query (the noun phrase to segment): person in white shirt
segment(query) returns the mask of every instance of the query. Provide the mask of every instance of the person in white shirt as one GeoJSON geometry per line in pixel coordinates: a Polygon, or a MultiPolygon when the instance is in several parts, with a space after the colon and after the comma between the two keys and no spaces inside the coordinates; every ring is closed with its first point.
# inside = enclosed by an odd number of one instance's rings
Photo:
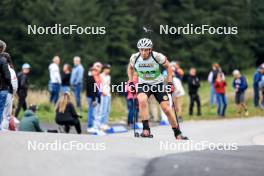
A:
{"type": "Polygon", "coordinates": [[[13,98],[16,93],[18,86],[18,82],[17,77],[15,72],[14,67],[12,63],[11,56],[10,57],[9,53],[2,53],[2,54],[7,60],[8,66],[9,72],[10,70],[11,80],[11,85],[12,85],[9,89],[5,105],[3,112],[3,120],[1,124],[1,128],[5,130],[7,130],[9,129],[9,125],[12,114],[13,104],[13,98]]]}
{"type": "MultiPolygon", "coordinates": [[[[172,82],[174,86],[174,90],[172,94],[172,98],[170,95],[169,98],[170,106],[175,109],[175,110],[177,113],[177,117],[180,122],[184,121],[183,120],[183,104],[185,92],[181,81],[178,77],[175,76],[175,73],[172,80],[172,82]],[[174,106],[176,107],[173,107],[172,101],[174,102],[174,106]]],[[[161,123],[159,124],[168,124],[168,120],[166,114],[161,110],[161,123]]],[[[164,72],[164,76],[167,76],[167,74],[168,73],[164,72]]]]}
{"type": "Polygon", "coordinates": [[[183,119],[183,102],[185,93],[182,83],[180,79],[174,76],[173,79],[173,84],[175,88],[173,93],[172,94],[173,100],[175,107],[174,107],[176,112],[177,112],[179,122],[180,121],[184,120],[183,119]]]}
{"type": "Polygon", "coordinates": [[[55,56],[53,59],[53,63],[50,64],[49,67],[50,83],[49,81],[50,93],[51,93],[50,98],[50,102],[56,104],[58,100],[59,96],[60,89],[61,83],[61,78],[59,66],[60,62],[60,60],[59,56],[55,56]]]}
{"type": "Polygon", "coordinates": [[[102,88],[101,105],[100,110],[101,122],[101,126],[102,130],[106,130],[110,127],[107,125],[110,111],[111,101],[111,89],[110,91],[111,78],[110,73],[111,69],[111,65],[107,64],[106,63],[103,67],[103,70],[101,74],[100,75],[102,83],[102,88]]]}

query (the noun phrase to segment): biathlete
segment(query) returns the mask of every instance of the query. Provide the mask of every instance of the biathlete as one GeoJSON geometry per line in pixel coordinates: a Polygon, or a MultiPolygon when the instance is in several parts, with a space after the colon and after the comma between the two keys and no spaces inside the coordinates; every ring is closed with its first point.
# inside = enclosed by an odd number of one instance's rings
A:
{"type": "Polygon", "coordinates": [[[172,81],[173,75],[173,71],[168,60],[163,54],[153,51],[152,52],[153,45],[152,40],[145,38],[143,38],[138,41],[137,46],[140,52],[133,54],[130,58],[130,62],[127,69],[129,88],[131,92],[137,90],[138,95],[137,95],[139,106],[139,115],[141,116],[143,125],[143,130],[140,137],[153,137],[150,130],[148,118],[148,99],[151,94],[153,94],[160,105],[162,109],[167,116],[171,126],[174,133],[175,138],[178,140],[184,139],[185,140],[189,138],[183,136],[176,119],[176,116],[169,104],[169,100],[167,92],[171,93],[175,90],[172,81]],[[167,87],[164,83],[165,80],[161,73],[161,65],[167,70],[167,87]],[[136,87],[133,82],[133,74],[135,70],[138,75],[138,84],[136,87]]]}

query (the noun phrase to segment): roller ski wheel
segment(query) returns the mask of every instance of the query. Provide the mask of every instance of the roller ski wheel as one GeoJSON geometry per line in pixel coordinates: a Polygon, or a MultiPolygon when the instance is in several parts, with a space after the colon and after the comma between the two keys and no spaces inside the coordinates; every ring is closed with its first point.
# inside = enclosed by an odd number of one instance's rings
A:
{"type": "Polygon", "coordinates": [[[153,134],[151,134],[150,130],[143,130],[143,131],[140,135],[140,137],[145,138],[153,138],[153,134]]]}
{"type": "Polygon", "coordinates": [[[141,135],[137,132],[135,132],[134,135],[134,137],[139,138],[140,136],[141,135]]]}
{"type": "Polygon", "coordinates": [[[185,136],[179,135],[176,137],[176,140],[189,140],[189,138],[185,136]]]}

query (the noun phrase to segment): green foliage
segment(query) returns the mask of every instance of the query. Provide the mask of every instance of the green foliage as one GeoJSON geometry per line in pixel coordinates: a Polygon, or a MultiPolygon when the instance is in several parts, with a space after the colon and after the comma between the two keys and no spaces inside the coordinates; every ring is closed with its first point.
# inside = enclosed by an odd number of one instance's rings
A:
{"type": "Polygon", "coordinates": [[[136,51],[136,43],[138,39],[144,36],[149,37],[142,30],[143,26],[151,27],[154,31],[151,37],[153,39],[155,50],[162,52],[171,60],[180,60],[185,70],[191,66],[197,67],[202,76],[207,74],[211,63],[215,62],[219,62],[225,71],[228,72],[235,68],[243,69],[252,66],[258,58],[260,63],[264,55],[264,34],[263,29],[264,13],[264,1],[258,0],[243,0],[239,1],[221,0],[210,1],[202,0],[197,1],[193,0],[156,0],[152,1],[136,0],[91,0],[87,1],[83,0],[48,0],[44,1],[40,0],[0,0],[0,38],[6,41],[17,71],[24,62],[29,62],[32,66],[31,82],[34,86],[43,87],[47,85],[48,79],[48,66],[53,56],[58,54],[62,59],[62,63],[72,63],[72,58],[76,55],[81,56],[84,65],[87,71],[89,65],[98,60],[104,63],[112,63],[113,67],[112,74],[113,82],[118,82],[126,80],[126,65],[131,54],[136,51]],[[159,25],[167,25],[172,26],[185,26],[188,24],[193,24],[197,26],[204,24],[215,26],[237,26],[239,31],[237,35],[159,35],[159,25]],[[55,23],[65,26],[73,24],[81,26],[106,26],[106,35],[27,35],[27,25],[50,26],[54,26],[55,23]]]}

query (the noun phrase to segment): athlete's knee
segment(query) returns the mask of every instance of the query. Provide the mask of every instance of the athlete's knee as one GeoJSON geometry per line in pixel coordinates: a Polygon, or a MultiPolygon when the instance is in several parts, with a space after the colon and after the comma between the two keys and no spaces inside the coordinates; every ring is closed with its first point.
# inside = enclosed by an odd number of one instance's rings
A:
{"type": "Polygon", "coordinates": [[[143,108],[147,107],[147,97],[143,95],[142,96],[138,96],[138,102],[140,107],[143,108]]]}
{"type": "Polygon", "coordinates": [[[143,100],[139,101],[139,107],[142,108],[146,108],[147,106],[147,101],[143,100]]]}
{"type": "Polygon", "coordinates": [[[164,105],[162,109],[163,111],[166,115],[170,113],[171,112],[171,108],[170,108],[169,104],[165,104],[167,105],[164,105]]]}

